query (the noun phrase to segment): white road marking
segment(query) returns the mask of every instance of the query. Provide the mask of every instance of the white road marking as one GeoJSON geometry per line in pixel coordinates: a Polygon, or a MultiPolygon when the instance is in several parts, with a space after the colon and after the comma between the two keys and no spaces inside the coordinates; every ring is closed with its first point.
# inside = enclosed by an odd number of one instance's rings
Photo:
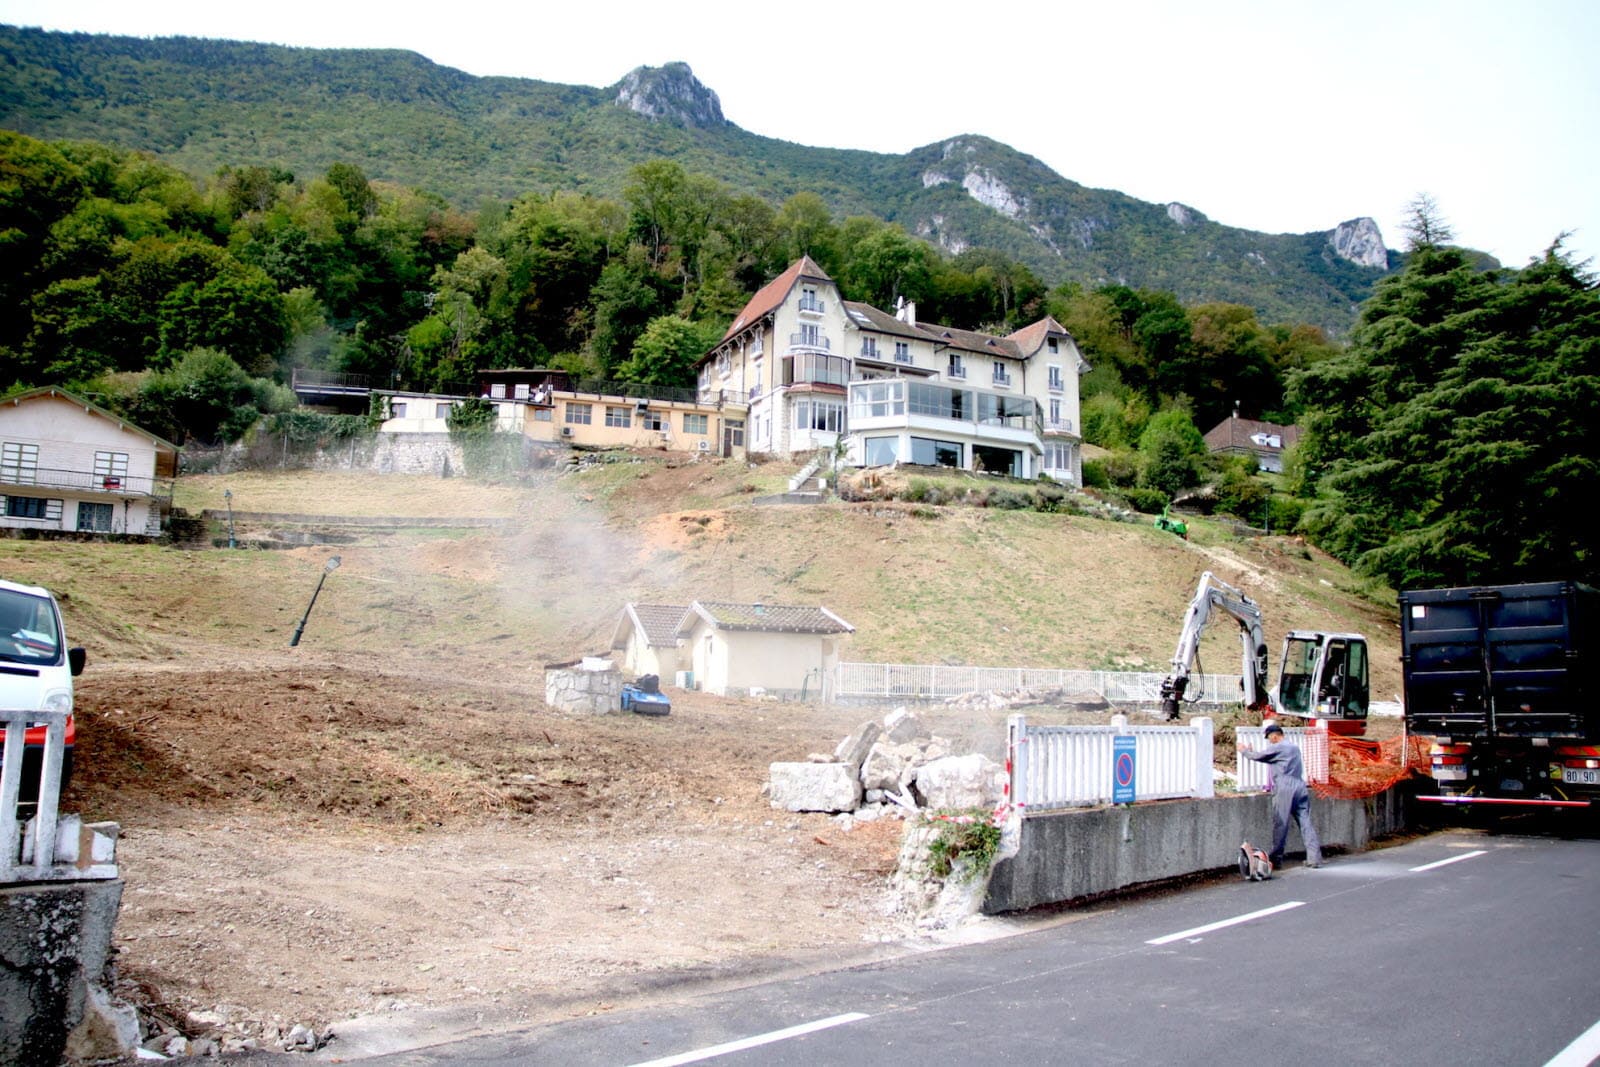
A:
{"type": "Polygon", "coordinates": [[[1164,945],[1172,942],[1202,935],[1217,930],[1302,906],[1306,903],[1302,901],[1290,901],[1273,907],[1152,939],[1145,943],[1151,945],[1164,945]]]}
{"type": "Polygon", "coordinates": [[[1600,1057],[1600,1022],[1592,1026],[1546,1064],[1545,1067],[1587,1067],[1600,1057]]]}
{"type": "Polygon", "coordinates": [[[1426,864],[1409,868],[1411,873],[1423,872],[1431,870],[1486,854],[1486,850],[1476,850],[1426,864]]]}
{"type": "Polygon", "coordinates": [[[847,1013],[783,1029],[633,1065],[633,1067],[667,1067],[698,1062],[731,1053],[762,1046],[868,1018],[868,1013],[847,1013]]]}

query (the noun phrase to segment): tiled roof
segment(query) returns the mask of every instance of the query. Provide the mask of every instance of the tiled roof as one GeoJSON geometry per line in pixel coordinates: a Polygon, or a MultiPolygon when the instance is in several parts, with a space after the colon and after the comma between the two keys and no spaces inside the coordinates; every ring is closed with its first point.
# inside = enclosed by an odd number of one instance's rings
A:
{"type": "Polygon", "coordinates": [[[868,321],[863,323],[856,319],[857,324],[876,331],[919,340],[926,340],[926,335],[918,329],[871,305],[852,301],[843,301],[846,313],[854,318],[859,315],[868,321]]]}
{"type": "Polygon", "coordinates": [[[692,625],[692,617],[697,615],[718,629],[816,634],[854,633],[854,627],[823,607],[806,607],[756,603],[752,604],[697,601],[691,607],[678,628],[680,633],[692,625]]]}
{"type": "Polygon", "coordinates": [[[1203,436],[1209,450],[1214,452],[1231,449],[1255,452],[1276,453],[1293,445],[1299,438],[1301,432],[1298,426],[1288,426],[1230,416],[1224,419],[1203,436]],[[1281,441],[1281,449],[1254,441],[1251,437],[1258,435],[1277,435],[1281,441]]]}
{"type": "Polygon", "coordinates": [[[648,644],[652,646],[675,646],[677,627],[689,610],[686,606],[634,603],[627,608],[644,634],[648,644]]]}
{"type": "Polygon", "coordinates": [[[781,274],[761,288],[747,303],[730,325],[721,340],[725,341],[749,325],[761,319],[782,304],[795,284],[803,277],[822,282],[832,282],[831,278],[808,256],[802,256],[781,274]]]}
{"type": "Polygon", "coordinates": [[[1007,340],[1011,341],[1025,357],[1034,354],[1044,347],[1047,337],[1052,333],[1071,338],[1069,332],[1056,320],[1049,315],[1008,335],[1007,340]]]}
{"type": "Polygon", "coordinates": [[[1013,342],[1008,339],[974,331],[963,330],[943,325],[919,323],[918,327],[924,336],[943,346],[956,348],[973,354],[998,356],[1016,359],[1023,358],[1023,354],[1013,342]]]}

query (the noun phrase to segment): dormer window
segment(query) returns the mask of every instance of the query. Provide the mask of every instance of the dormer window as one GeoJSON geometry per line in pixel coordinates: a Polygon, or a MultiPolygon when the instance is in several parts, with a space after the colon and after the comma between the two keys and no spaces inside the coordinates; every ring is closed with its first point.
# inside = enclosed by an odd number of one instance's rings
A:
{"type": "Polygon", "coordinates": [[[1058,338],[1052,336],[1047,339],[1047,348],[1050,353],[1058,353],[1059,349],[1058,338]]]}

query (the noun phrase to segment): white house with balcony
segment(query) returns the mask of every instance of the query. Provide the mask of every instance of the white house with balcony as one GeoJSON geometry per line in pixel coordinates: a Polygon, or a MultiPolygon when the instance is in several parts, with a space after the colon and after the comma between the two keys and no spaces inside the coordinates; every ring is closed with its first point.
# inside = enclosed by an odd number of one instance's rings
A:
{"type": "Polygon", "coordinates": [[[178,454],[178,447],[87,401],[53,386],[19,393],[0,400],[0,527],[159,536],[163,514],[170,508],[178,454]]]}
{"type": "Polygon", "coordinates": [[[892,314],[866,304],[843,300],[835,283],[813,260],[805,256],[754,295],[698,369],[701,391],[719,385],[748,393],[748,450],[791,455],[844,446],[849,462],[860,467],[905,463],[983,470],[1027,479],[1042,474],[1073,485],[1081,484],[1078,381],[1088,368],[1070,334],[1050,317],[1003,337],[917,321],[915,304],[903,302],[892,314]]]}

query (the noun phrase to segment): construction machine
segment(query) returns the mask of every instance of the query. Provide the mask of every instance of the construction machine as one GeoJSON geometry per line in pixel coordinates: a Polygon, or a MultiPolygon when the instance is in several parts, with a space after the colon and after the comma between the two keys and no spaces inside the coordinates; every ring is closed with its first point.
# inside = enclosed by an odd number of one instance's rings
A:
{"type": "Polygon", "coordinates": [[[1368,713],[1369,693],[1367,642],[1360,634],[1299,630],[1290,631],[1285,637],[1275,691],[1268,688],[1269,666],[1261,609],[1250,597],[1207,571],[1203,573],[1185,616],[1169,676],[1161,684],[1160,703],[1167,720],[1178,719],[1193,668],[1197,665],[1200,639],[1214,612],[1220,610],[1233,617],[1240,629],[1242,648],[1242,703],[1253,711],[1329,721],[1333,732],[1360,732],[1368,713]]]}

